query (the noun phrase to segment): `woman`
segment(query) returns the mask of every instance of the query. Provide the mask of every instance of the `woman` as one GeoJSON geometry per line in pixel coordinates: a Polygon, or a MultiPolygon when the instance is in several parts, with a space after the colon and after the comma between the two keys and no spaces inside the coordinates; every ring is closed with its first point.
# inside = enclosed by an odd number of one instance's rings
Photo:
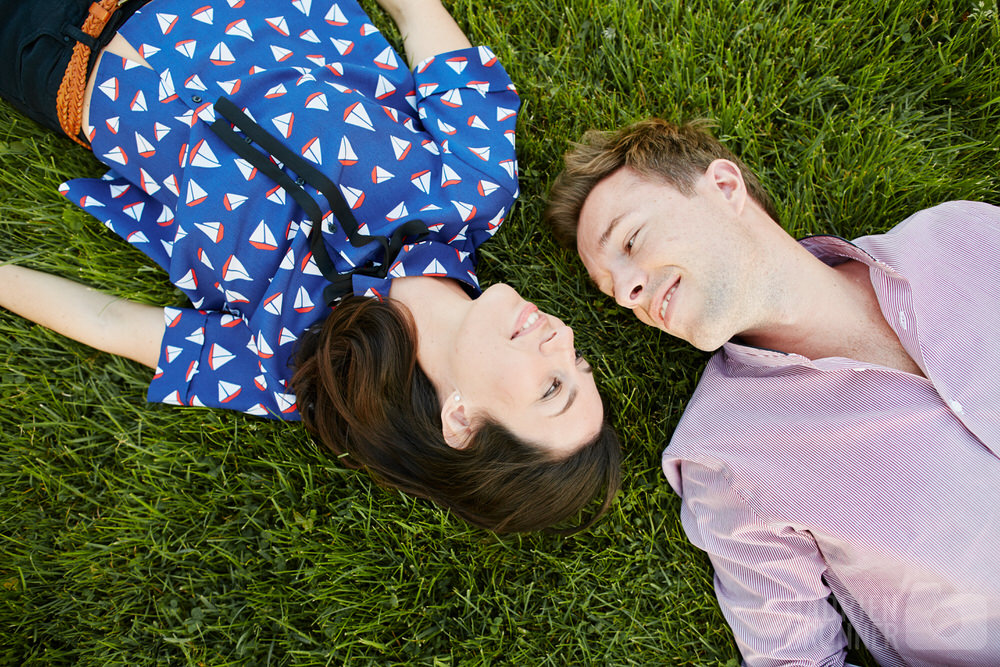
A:
{"type": "Polygon", "coordinates": [[[78,179],[63,185],[62,192],[162,266],[195,307],[161,309],[113,299],[71,282],[16,266],[0,266],[0,305],[83,342],[156,368],[147,398],[174,404],[225,407],[282,419],[301,418],[321,443],[385,483],[437,502],[476,524],[498,531],[534,530],[565,521],[601,493],[605,511],[618,487],[618,443],[606,422],[590,368],[574,349],[572,330],[499,284],[480,294],[474,270],[475,248],[495,232],[517,194],[513,139],[517,92],[488,48],[473,48],[438,0],[380,1],[403,35],[411,73],[353,0],[268,2],[265,9],[240,0],[152,0],[84,6],[65,0],[40,9],[36,3],[7,3],[3,43],[17,47],[2,95],[28,114],[86,144],[112,169],[103,179],[78,179]],[[61,44],[76,41],[74,57],[61,44]]]}

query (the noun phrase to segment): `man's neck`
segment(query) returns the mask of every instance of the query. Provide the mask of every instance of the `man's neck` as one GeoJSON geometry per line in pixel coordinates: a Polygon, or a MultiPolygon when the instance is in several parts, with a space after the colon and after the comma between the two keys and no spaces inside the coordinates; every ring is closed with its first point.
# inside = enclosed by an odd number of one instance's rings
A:
{"type": "Polygon", "coordinates": [[[793,274],[784,276],[785,289],[781,291],[782,301],[775,309],[776,317],[766,326],[756,331],[746,332],[741,338],[749,344],[764,348],[799,354],[811,359],[842,357],[885,366],[920,375],[921,370],[906,351],[884,317],[871,281],[869,266],[852,259],[832,267],[810,255],[793,274]]]}

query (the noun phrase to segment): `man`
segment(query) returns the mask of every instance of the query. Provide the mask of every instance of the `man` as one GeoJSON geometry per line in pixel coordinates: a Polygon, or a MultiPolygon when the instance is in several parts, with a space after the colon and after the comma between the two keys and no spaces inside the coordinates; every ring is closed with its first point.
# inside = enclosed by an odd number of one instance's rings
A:
{"type": "Polygon", "coordinates": [[[768,196],[743,164],[704,130],[651,119],[611,133],[589,133],[566,157],[566,169],[553,186],[547,215],[562,243],[576,248],[596,285],[643,321],[707,351],[722,347],[711,359],[663,458],[663,470],[682,500],[682,522],[691,541],[711,555],[718,598],[748,665],[842,665],[847,647],[839,616],[828,600],[832,591],[871,653],[884,665],[1000,665],[1000,382],[1000,209],[982,203],[952,202],[915,214],[887,233],[848,241],[828,235],[796,241],[778,225],[768,196]]]}

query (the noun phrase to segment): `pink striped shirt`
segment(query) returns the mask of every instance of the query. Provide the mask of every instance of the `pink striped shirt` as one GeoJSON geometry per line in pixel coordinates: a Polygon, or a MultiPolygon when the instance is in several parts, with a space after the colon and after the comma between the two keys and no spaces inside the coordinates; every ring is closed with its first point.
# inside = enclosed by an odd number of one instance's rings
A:
{"type": "Polygon", "coordinates": [[[849,258],[867,263],[883,314],[926,378],[842,357],[816,360],[729,343],[712,357],[663,458],[663,470],[682,500],[681,521],[692,543],[708,552],[714,566],[716,593],[747,665],[842,665],[847,644],[839,615],[827,600],[832,591],[870,652],[884,665],[1000,665],[1000,254],[1000,208],[974,202],[951,202],[913,215],[886,234],[864,237],[852,243],[833,237],[813,237],[801,241],[815,256],[833,265],[849,258]]]}

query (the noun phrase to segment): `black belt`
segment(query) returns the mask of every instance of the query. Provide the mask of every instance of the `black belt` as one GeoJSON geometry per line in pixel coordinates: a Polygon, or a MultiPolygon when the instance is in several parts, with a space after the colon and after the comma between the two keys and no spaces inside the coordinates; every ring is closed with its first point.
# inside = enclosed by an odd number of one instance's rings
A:
{"type": "Polygon", "coordinates": [[[236,153],[285,190],[306,213],[312,222],[309,238],[312,254],[321,273],[331,284],[324,289],[323,296],[326,303],[331,306],[353,292],[353,275],[360,275],[383,279],[387,277],[389,269],[409,236],[414,243],[428,235],[427,226],[420,220],[411,220],[398,226],[390,236],[361,234],[353,213],[337,186],[321,172],[253,121],[231,101],[221,96],[213,105],[218,117],[209,128],[236,153]],[[340,223],[352,246],[358,248],[374,243],[381,245],[382,261],[341,273],[337,271],[327,251],[323,236],[323,216],[321,207],[304,188],[307,183],[324,195],[333,215],[340,223]],[[295,181],[271,160],[271,156],[291,169],[298,177],[295,181]],[[253,148],[250,144],[257,144],[264,152],[253,148]],[[243,137],[237,134],[234,127],[243,133],[243,137]]]}

